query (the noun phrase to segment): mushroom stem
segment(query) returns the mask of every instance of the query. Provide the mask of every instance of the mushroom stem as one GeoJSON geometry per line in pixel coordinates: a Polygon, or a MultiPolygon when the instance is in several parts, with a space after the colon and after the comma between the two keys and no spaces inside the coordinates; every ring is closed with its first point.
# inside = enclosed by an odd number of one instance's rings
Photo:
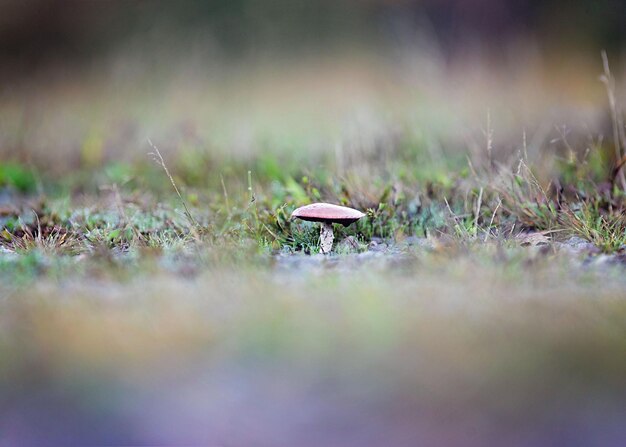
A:
{"type": "Polygon", "coordinates": [[[323,222],[321,226],[320,235],[320,252],[323,254],[327,254],[331,251],[333,243],[334,238],[333,229],[332,223],[323,222]]]}

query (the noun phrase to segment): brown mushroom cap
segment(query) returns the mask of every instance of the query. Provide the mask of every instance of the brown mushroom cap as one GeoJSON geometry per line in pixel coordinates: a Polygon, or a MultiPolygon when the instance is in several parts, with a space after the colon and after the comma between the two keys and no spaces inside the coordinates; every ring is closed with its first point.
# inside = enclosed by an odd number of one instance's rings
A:
{"type": "Polygon", "coordinates": [[[307,221],[333,223],[338,223],[347,226],[365,216],[365,214],[355,209],[326,203],[315,203],[309,205],[303,206],[293,211],[291,218],[298,218],[307,221]]]}

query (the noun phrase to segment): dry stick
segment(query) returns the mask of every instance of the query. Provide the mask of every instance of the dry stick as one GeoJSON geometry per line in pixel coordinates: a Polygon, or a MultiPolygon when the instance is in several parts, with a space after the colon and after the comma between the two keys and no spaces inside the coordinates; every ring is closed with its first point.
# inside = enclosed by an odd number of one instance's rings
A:
{"type": "Polygon", "coordinates": [[[481,186],[479,193],[475,214],[474,225],[473,232],[474,230],[474,237],[476,237],[478,232],[478,222],[480,214],[480,211],[482,204],[483,189],[481,186]]]}
{"type": "Polygon", "coordinates": [[[524,127],[524,131],[522,133],[522,147],[524,150],[524,160],[528,161],[528,143],[526,139],[526,130],[524,127]]]}
{"type": "Polygon", "coordinates": [[[185,214],[188,219],[192,225],[195,233],[199,225],[190,212],[173,178],[169,171],[159,150],[152,142],[149,138],[148,142],[155,151],[154,153],[151,153],[156,161],[164,170],[169,179],[185,210],[185,214]]]}
{"type": "Polygon", "coordinates": [[[479,177],[477,172],[474,167],[469,154],[466,157],[469,169],[476,180],[479,180],[479,177]]]}
{"type": "Polygon", "coordinates": [[[498,199],[498,203],[493,213],[483,242],[487,242],[488,238],[489,238],[491,229],[496,215],[498,210],[501,205],[502,201],[499,197],[498,199]]]}
{"type": "MultiPolygon", "coordinates": [[[[459,230],[462,228],[459,222],[460,222],[460,220],[458,216],[454,213],[449,204],[446,197],[443,198],[448,210],[450,213],[455,223],[455,227],[458,231],[459,230]]],[[[467,231],[464,232],[467,233],[467,231]]]]}
{"type": "Polygon", "coordinates": [[[576,153],[572,146],[571,146],[567,140],[567,134],[565,126],[560,126],[554,125],[555,128],[559,134],[561,138],[560,139],[561,141],[569,152],[570,161],[578,161],[576,155],[576,153]]]}
{"type": "Polygon", "coordinates": [[[247,174],[248,180],[248,190],[250,194],[250,202],[248,206],[254,206],[254,211],[255,223],[258,228],[259,221],[258,217],[258,213],[256,203],[256,198],[253,190],[252,183],[252,175],[251,170],[248,170],[247,174]]]}
{"type": "Polygon", "coordinates": [[[488,158],[490,173],[490,175],[493,168],[493,158],[492,154],[493,150],[493,130],[491,127],[491,116],[489,108],[487,111],[487,127],[485,133],[487,149],[488,158]]]}
{"type": "Polygon", "coordinates": [[[619,161],[616,165],[612,173],[612,183],[614,183],[617,176],[621,170],[621,169],[626,163],[626,155],[624,155],[619,161]]]}
{"type": "Polygon", "coordinates": [[[228,216],[230,219],[231,215],[231,210],[229,202],[229,198],[228,195],[223,176],[224,175],[220,174],[221,184],[223,189],[223,193],[227,210],[228,216]]]}
{"type": "Polygon", "coordinates": [[[614,173],[613,183],[618,176],[623,190],[626,191],[626,177],[622,169],[622,151],[620,141],[620,136],[623,136],[623,130],[620,130],[621,119],[617,108],[617,104],[615,94],[615,83],[610,71],[609,63],[607,54],[605,50],[601,51],[604,72],[600,79],[605,86],[607,93],[611,115],[612,122],[614,143],[616,160],[616,169],[614,173]]]}
{"type": "MultiPolygon", "coordinates": [[[[626,151],[626,133],[623,118],[622,112],[618,110],[616,105],[616,113],[618,132],[621,144],[622,151],[626,151]]],[[[622,172],[621,170],[622,176],[624,176],[623,170],[622,172]]],[[[624,157],[626,157],[626,154],[624,154],[624,157]]],[[[623,167],[623,162],[622,165],[623,167]]]]}
{"type": "Polygon", "coordinates": [[[43,248],[42,237],[42,232],[40,220],[38,215],[36,211],[32,210],[36,218],[38,231],[37,237],[35,238],[36,244],[38,247],[43,248]]]}
{"type": "Polygon", "coordinates": [[[533,185],[540,190],[543,196],[543,198],[547,200],[548,196],[546,192],[532,172],[530,168],[526,163],[522,162],[521,163],[522,167],[524,168],[529,178],[532,182],[533,185]]]}

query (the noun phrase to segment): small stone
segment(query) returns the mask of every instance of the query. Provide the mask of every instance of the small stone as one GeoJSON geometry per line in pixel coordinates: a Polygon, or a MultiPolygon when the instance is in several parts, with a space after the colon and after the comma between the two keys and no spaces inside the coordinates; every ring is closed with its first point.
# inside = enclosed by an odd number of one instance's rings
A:
{"type": "Polygon", "coordinates": [[[293,251],[292,247],[285,245],[283,246],[282,246],[279,252],[280,255],[287,256],[293,254],[294,251],[293,251]]]}
{"type": "Polygon", "coordinates": [[[17,259],[19,255],[12,251],[2,246],[0,246],[0,257],[7,259],[17,259]]]}
{"type": "Polygon", "coordinates": [[[599,253],[600,250],[592,243],[582,238],[574,236],[563,242],[560,242],[556,244],[557,247],[565,250],[570,252],[574,254],[580,254],[584,253],[593,254],[599,253]]]}
{"type": "Polygon", "coordinates": [[[550,242],[550,237],[543,232],[531,232],[527,233],[523,233],[515,237],[521,246],[530,246],[532,247],[542,245],[548,245],[550,242]]]}
{"type": "Polygon", "coordinates": [[[432,241],[424,237],[410,236],[403,239],[398,245],[403,248],[414,247],[426,248],[426,249],[434,247],[432,241]]]}
{"type": "Polygon", "coordinates": [[[379,252],[386,251],[388,247],[386,243],[380,242],[374,241],[376,240],[372,240],[369,244],[368,246],[368,250],[376,252],[379,252]]]}
{"type": "Polygon", "coordinates": [[[614,256],[609,255],[605,254],[600,254],[600,255],[590,258],[587,264],[592,266],[595,267],[606,267],[612,265],[614,262],[614,256]]]}
{"type": "Polygon", "coordinates": [[[615,263],[623,266],[624,265],[626,265],[626,253],[619,253],[615,255],[614,256],[614,261],[615,263]]]}

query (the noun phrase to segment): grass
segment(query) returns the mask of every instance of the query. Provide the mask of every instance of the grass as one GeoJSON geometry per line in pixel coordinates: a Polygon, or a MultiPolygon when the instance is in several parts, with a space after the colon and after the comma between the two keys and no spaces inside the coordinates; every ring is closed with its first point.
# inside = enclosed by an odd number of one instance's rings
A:
{"type": "MultiPolygon", "coordinates": [[[[74,254],[91,252],[97,246],[120,249],[137,248],[154,245],[155,238],[217,244],[256,244],[260,250],[280,251],[284,246],[294,250],[315,251],[316,242],[312,226],[290,222],[289,215],[294,208],[303,204],[322,200],[366,210],[367,217],[357,224],[338,231],[339,239],[352,235],[365,244],[373,238],[396,240],[409,236],[452,237],[465,241],[515,237],[519,232],[538,231],[558,232],[564,237],[576,235],[598,244],[602,250],[612,253],[620,249],[623,236],[622,216],[625,196],[617,186],[610,186],[611,165],[598,166],[592,173],[586,164],[567,165],[547,181],[538,179],[528,161],[522,159],[478,172],[475,161],[465,168],[449,171],[446,179],[423,179],[424,174],[418,171],[398,179],[393,161],[370,171],[366,179],[353,171],[339,177],[330,170],[314,176],[302,170],[273,172],[265,176],[258,175],[270,161],[267,155],[247,170],[235,165],[229,169],[233,174],[226,176],[208,166],[205,178],[220,178],[220,187],[210,187],[210,179],[186,186],[185,179],[194,176],[181,168],[171,174],[161,156],[158,165],[166,171],[159,173],[154,167],[115,164],[90,173],[90,178],[115,180],[112,170],[124,172],[124,183],[110,182],[100,183],[99,192],[92,190],[96,185],[78,183],[62,185],[60,192],[16,200],[3,209],[1,243],[6,250],[23,251],[33,248],[68,250],[74,254]],[[138,190],[138,185],[147,182],[145,175],[154,181],[160,178],[160,186],[151,192],[138,190]],[[90,205],[84,207],[74,203],[79,200],[90,205]],[[71,191],[85,190],[79,197],[71,191]],[[173,186],[173,191],[168,191],[167,182],[173,186]]],[[[50,191],[60,190],[49,179],[39,179],[50,191]]],[[[611,150],[605,147],[593,149],[600,152],[611,150]]]]}
{"type": "MultiPolygon", "coordinates": [[[[272,171],[264,176],[255,174],[271,163],[266,155],[247,170],[242,166],[231,166],[229,176],[207,168],[206,180],[188,186],[185,180],[193,176],[180,167],[171,172],[161,157],[158,165],[112,165],[91,173],[91,179],[111,179],[111,170],[123,172],[124,183],[106,182],[95,191],[94,186],[80,182],[59,187],[55,180],[38,179],[50,193],[37,196],[19,196],[3,210],[0,242],[5,258],[0,274],[7,283],[28,284],[47,274],[59,279],[73,274],[128,275],[122,271],[132,265],[136,274],[142,274],[144,257],[169,266],[172,271],[185,271],[194,276],[212,265],[270,265],[272,257],[279,253],[318,253],[319,231],[316,224],[289,221],[290,211],[303,204],[322,200],[366,210],[366,217],[348,228],[336,227],[336,253],[366,250],[373,240],[400,247],[407,237],[426,238],[428,246],[448,247],[440,252],[447,257],[455,257],[455,245],[471,248],[486,243],[517,246],[566,240],[574,235],[595,244],[598,251],[608,254],[621,254],[626,240],[623,214],[624,195],[618,187],[597,188],[601,178],[610,179],[610,164],[598,164],[592,169],[585,163],[555,165],[560,169],[550,181],[538,180],[530,161],[521,159],[507,165],[482,166],[475,160],[457,171],[449,170],[448,180],[424,179],[424,172],[396,178],[394,160],[370,170],[367,181],[355,171],[339,176],[328,170],[320,176],[300,171],[272,171]],[[160,180],[160,185],[152,192],[140,191],[137,185],[145,182],[141,175],[160,180]],[[354,238],[356,244],[341,244],[346,237],[354,238]],[[215,176],[221,180],[218,187],[209,186],[215,176]]],[[[594,149],[608,151],[609,147],[594,149]]]]}
{"type": "Polygon", "coordinates": [[[318,231],[315,225],[289,221],[290,211],[303,204],[322,200],[366,210],[366,217],[351,227],[337,229],[338,242],[351,235],[363,246],[377,238],[394,243],[413,236],[455,241],[462,244],[493,240],[503,242],[515,239],[521,233],[540,232],[558,240],[579,235],[606,253],[619,253],[624,245],[624,195],[618,187],[597,188],[599,178],[604,174],[607,185],[611,170],[606,164],[591,172],[587,165],[567,165],[548,182],[537,179],[527,159],[485,168],[477,173],[477,162],[448,174],[448,180],[425,179],[420,171],[400,179],[393,174],[396,168],[393,161],[370,172],[367,181],[353,171],[339,177],[330,171],[314,176],[303,171],[272,172],[264,177],[257,175],[269,163],[267,155],[249,169],[233,166],[229,176],[207,169],[206,178],[219,177],[221,186],[212,188],[207,180],[191,185],[185,185],[185,179],[194,176],[181,169],[170,172],[161,156],[157,167],[116,164],[90,174],[92,179],[111,178],[111,170],[124,172],[125,183],[102,183],[99,192],[92,192],[95,185],[67,184],[58,189],[50,179],[39,179],[53,193],[16,199],[3,210],[0,244],[6,252],[22,255],[34,250],[50,255],[91,257],[103,253],[139,253],[146,249],[186,251],[208,246],[225,251],[250,250],[261,257],[283,251],[317,253],[318,231]],[[152,192],[137,190],[146,175],[162,184],[152,192]],[[79,197],[73,192],[85,189],[79,197]]]}

